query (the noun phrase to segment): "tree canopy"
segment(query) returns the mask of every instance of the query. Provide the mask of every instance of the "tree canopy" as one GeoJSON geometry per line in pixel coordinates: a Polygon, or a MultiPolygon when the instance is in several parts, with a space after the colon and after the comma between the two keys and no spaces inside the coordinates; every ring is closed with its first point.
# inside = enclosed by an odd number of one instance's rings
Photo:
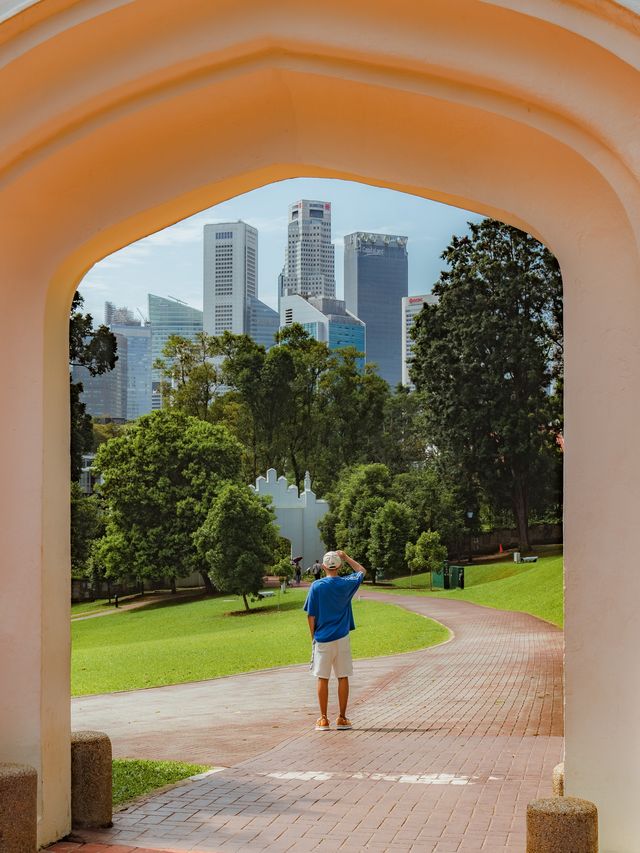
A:
{"type": "Polygon", "coordinates": [[[101,445],[98,450],[95,466],[102,479],[99,491],[106,505],[106,532],[95,548],[95,559],[101,563],[108,578],[131,574],[139,577],[160,576],[171,578],[186,576],[193,572],[200,572],[209,591],[211,587],[206,565],[194,546],[193,536],[204,521],[219,492],[228,482],[240,482],[242,447],[224,426],[208,423],[175,410],[162,410],[140,418],[119,436],[101,445]]]}
{"type": "Polygon", "coordinates": [[[469,502],[480,489],[495,507],[511,506],[522,548],[529,548],[528,517],[539,486],[547,483],[559,455],[557,437],[562,425],[561,399],[562,351],[562,280],[557,260],[538,240],[514,227],[489,219],[471,224],[469,236],[454,237],[442,256],[448,266],[433,289],[440,302],[424,307],[413,328],[414,350],[410,376],[425,399],[427,438],[446,459],[467,492],[469,502]]]}
{"type": "Polygon", "coordinates": [[[228,483],[221,490],[210,509],[206,518],[194,537],[197,549],[215,585],[220,591],[242,596],[246,610],[250,610],[247,595],[256,595],[262,587],[264,574],[273,563],[279,539],[274,521],[275,514],[265,499],[258,496],[247,486],[228,483]]]}

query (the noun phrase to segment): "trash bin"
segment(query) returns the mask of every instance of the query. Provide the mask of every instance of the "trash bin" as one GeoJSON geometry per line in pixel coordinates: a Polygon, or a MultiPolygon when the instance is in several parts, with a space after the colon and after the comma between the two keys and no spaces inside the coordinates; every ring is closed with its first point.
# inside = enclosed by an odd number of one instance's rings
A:
{"type": "Polygon", "coordinates": [[[458,565],[450,565],[449,570],[449,589],[464,589],[464,566],[458,565]]]}

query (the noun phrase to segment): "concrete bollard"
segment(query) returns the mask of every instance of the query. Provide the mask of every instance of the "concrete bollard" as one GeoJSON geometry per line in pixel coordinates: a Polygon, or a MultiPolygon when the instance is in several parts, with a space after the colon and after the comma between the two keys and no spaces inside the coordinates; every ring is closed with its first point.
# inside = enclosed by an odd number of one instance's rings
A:
{"type": "Polygon", "coordinates": [[[104,733],[92,731],[78,731],[71,734],[71,802],[72,824],[74,828],[96,828],[112,826],[112,749],[109,737],[104,733]]]}
{"type": "Polygon", "coordinates": [[[37,842],[37,773],[35,769],[27,765],[11,763],[0,763],[0,853],[35,853],[38,847],[37,842]]]}
{"type": "Polygon", "coordinates": [[[582,799],[571,797],[555,797],[536,800],[530,803],[527,808],[527,842],[526,853],[598,853],[598,835],[597,810],[594,804],[582,799]]]}
{"type": "Polygon", "coordinates": [[[552,785],[553,795],[557,797],[564,797],[564,761],[555,766],[552,777],[552,785]]]}

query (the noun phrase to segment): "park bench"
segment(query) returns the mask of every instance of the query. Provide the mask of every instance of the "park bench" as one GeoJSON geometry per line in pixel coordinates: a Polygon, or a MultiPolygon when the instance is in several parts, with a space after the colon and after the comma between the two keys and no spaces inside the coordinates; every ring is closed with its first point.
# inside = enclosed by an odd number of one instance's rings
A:
{"type": "Polygon", "coordinates": [[[263,599],[274,596],[276,592],[270,591],[260,591],[262,592],[258,592],[258,598],[263,599]]]}

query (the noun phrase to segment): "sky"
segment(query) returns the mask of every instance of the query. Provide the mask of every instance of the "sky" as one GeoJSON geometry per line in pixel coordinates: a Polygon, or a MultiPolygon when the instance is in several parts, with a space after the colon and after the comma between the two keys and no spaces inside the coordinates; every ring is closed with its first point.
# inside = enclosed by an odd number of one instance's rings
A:
{"type": "Polygon", "coordinates": [[[357,230],[408,236],[409,294],[429,293],[443,266],[440,256],[453,234],[464,234],[469,220],[479,221],[480,215],[399,192],[338,180],[300,178],[271,184],[217,205],[132,244],[100,261],[87,273],[79,288],[85,300],[84,310],[90,312],[98,323],[103,321],[105,300],[137,310],[147,317],[147,293],[176,297],[197,308],[202,308],[203,253],[202,246],[203,226],[208,223],[242,220],[258,228],[258,298],[277,309],[277,278],[283,267],[287,230],[288,205],[302,198],[327,201],[332,203],[332,238],[335,246],[337,297],[343,295],[343,236],[357,230]]]}

